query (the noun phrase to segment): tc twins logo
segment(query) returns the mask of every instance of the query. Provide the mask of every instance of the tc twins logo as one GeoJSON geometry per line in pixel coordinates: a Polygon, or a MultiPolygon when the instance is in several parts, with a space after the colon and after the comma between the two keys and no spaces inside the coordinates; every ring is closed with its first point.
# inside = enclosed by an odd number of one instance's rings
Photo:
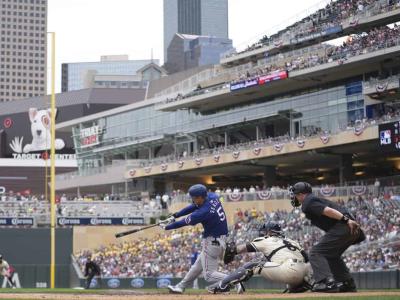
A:
{"type": "MultiPolygon", "coordinates": [[[[50,149],[51,143],[51,135],[50,131],[51,123],[50,109],[44,110],[39,110],[39,111],[35,108],[29,108],[29,116],[31,124],[32,141],[30,144],[26,144],[23,148],[23,141],[24,137],[15,137],[9,145],[12,150],[17,153],[28,153],[34,151],[41,151],[50,149]]],[[[55,149],[60,150],[64,148],[66,143],[61,139],[55,139],[55,149]]]]}

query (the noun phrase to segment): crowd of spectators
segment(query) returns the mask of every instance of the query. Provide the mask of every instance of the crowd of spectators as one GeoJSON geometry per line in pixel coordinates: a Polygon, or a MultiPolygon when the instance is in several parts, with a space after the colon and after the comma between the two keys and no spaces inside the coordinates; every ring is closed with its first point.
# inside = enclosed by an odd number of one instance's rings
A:
{"type": "Polygon", "coordinates": [[[269,37],[265,35],[257,42],[247,47],[244,51],[237,53],[230,53],[231,56],[257,49],[267,45],[270,45],[278,48],[285,44],[293,44],[297,43],[297,39],[307,37],[333,27],[342,25],[346,22],[358,21],[357,17],[361,18],[367,14],[370,16],[382,13],[398,8],[400,5],[400,0],[340,0],[336,1],[332,1],[323,8],[269,37]]]}
{"type": "Polygon", "coordinates": [[[269,64],[261,68],[257,67],[255,70],[240,74],[231,82],[234,83],[243,80],[251,80],[259,76],[272,73],[278,71],[293,71],[300,70],[336,61],[342,63],[348,58],[370,52],[376,51],[381,49],[396,46],[399,42],[400,34],[400,29],[398,25],[394,23],[393,27],[384,26],[373,29],[366,34],[365,33],[352,35],[347,38],[341,46],[331,46],[326,48],[325,52],[321,54],[321,51],[315,53],[311,52],[306,55],[296,56],[290,56],[286,59],[284,58],[278,63],[269,64]]]}
{"type": "MultiPolygon", "coordinates": [[[[139,198],[131,195],[121,194],[109,194],[87,194],[83,195],[69,194],[56,194],[55,199],[56,203],[63,202],[79,202],[102,201],[125,201],[129,200],[136,201],[140,200],[139,198]]],[[[29,201],[35,202],[40,201],[48,201],[50,195],[43,195],[45,194],[37,195],[32,193],[28,190],[21,192],[15,192],[11,190],[4,193],[0,194],[0,201],[29,201]]]]}
{"type": "Polygon", "coordinates": [[[398,44],[400,40],[400,27],[395,23],[392,27],[384,26],[373,29],[367,33],[355,34],[350,36],[339,46],[329,45],[324,45],[320,50],[314,50],[311,48],[302,55],[295,55],[296,51],[288,52],[284,54],[278,54],[265,59],[265,65],[255,67],[250,70],[237,74],[233,80],[218,85],[211,88],[202,88],[199,86],[192,92],[185,94],[179,93],[174,97],[165,99],[165,103],[170,103],[198,95],[221,89],[228,88],[230,84],[234,84],[245,80],[249,81],[254,80],[261,76],[270,74],[272,75],[278,72],[287,71],[288,72],[305,69],[319,65],[334,62],[342,63],[349,58],[370,52],[376,51],[385,48],[392,47],[398,44]]]}
{"type": "MultiPolygon", "coordinates": [[[[157,235],[152,238],[137,238],[132,242],[108,245],[92,251],[87,250],[76,254],[76,258],[80,266],[83,267],[88,256],[92,256],[101,267],[103,276],[134,277],[183,276],[190,267],[190,254],[200,249],[201,235],[201,226],[187,227],[177,230],[157,235]]],[[[350,271],[367,271],[400,268],[400,205],[392,200],[381,197],[366,196],[350,198],[345,204],[356,216],[367,237],[367,241],[359,246],[350,248],[345,254],[345,258],[349,263],[350,271]]],[[[280,223],[286,236],[300,241],[306,250],[316,243],[322,233],[307,221],[298,208],[290,212],[279,210],[271,212],[262,212],[254,209],[242,211],[239,207],[235,212],[234,223],[228,236],[239,244],[257,237],[259,225],[270,220],[280,223]]],[[[237,267],[253,257],[253,254],[247,254],[239,257],[228,267],[229,271],[237,267]]]]}
{"type": "Polygon", "coordinates": [[[195,96],[196,96],[219,90],[226,88],[229,88],[229,83],[223,83],[210,87],[201,87],[201,85],[198,85],[194,90],[184,94],[183,93],[179,93],[174,97],[169,98],[169,97],[163,102],[166,103],[170,103],[178,101],[195,96]]]}
{"type": "Polygon", "coordinates": [[[219,145],[212,148],[208,148],[201,146],[199,150],[193,153],[184,152],[158,157],[148,160],[141,161],[139,166],[142,168],[158,166],[163,164],[174,163],[185,160],[203,158],[207,156],[224,154],[225,153],[230,153],[262,147],[278,145],[282,145],[290,143],[296,143],[299,141],[306,141],[312,138],[324,136],[329,136],[338,132],[355,130],[355,126],[366,128],[384,122],[392,121],[400,118],[400,110],[387,107],[383,111],[379,112],[375,118],[363,118],[362,120],[350,121],[346,124],[342,124],[337,130],[337,132],[332,132],[318,128],[310,128],[300,135],[296,136],[291,136],[288,134],[276,137],[270,137],[260,138],[256,141],[246,141],[225,146],[226,145],[219,145]]]}
{"type": "MultiPolygon", "coordinates": [[[[111,200],[110,195],[106,194],[102,196],[92,194],[83,197],[73,196],[69,196],[64,194],[56,196],[56,211],[58,217],[136,217],[156,217],[160,215],[163,209],[167,209],[170,200],[168,195],[166,200],[164,195],[162,199],[159,195],[153,198],[149,197],[144,198],[139,201],[131,201],[131,199],[127,199],[121,195],[119,196],[113,195],[111,200]]],[[[30,217],[37,218],[38,223],[42,223],[46,224],[50,215],[50,204],[44,195],[38,197],[34,194],[20,193],[15,193],[11,191],[0,195],[0,217],[30,217]]]]}

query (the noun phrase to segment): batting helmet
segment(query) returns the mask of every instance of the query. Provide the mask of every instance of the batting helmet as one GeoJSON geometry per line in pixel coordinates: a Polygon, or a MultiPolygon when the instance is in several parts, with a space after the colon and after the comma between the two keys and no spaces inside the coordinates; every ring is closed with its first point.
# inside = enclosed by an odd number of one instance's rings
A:
{"type": "Polygon", "coordinates": [[[204,185],[200,184],[197,184],[190,187],[188,192],[191,197],[197,197],[202,196],[200,197],[206,198],[207,196],[207,189],[204,185]]]}
{"type": "Polygon", "coordinates": [[[293,207],[297,207],[301,205],[301,203],[296,199],[295,195],[300,194],[300,193],[307,194],[312,193],[312,188],[310,184],[306,182],[299,182],[289,188],[289,194],[291,201],[291,203],[293,207]]]}
{"type": "Polygon", "coordinates": [[[270,235],[281,236],[283,235],[281,227],[278,223],[272,222],[267,222],[269,223],[265,223],[260,227],[259,232],[259,236],[265,236],[270,235]]]}

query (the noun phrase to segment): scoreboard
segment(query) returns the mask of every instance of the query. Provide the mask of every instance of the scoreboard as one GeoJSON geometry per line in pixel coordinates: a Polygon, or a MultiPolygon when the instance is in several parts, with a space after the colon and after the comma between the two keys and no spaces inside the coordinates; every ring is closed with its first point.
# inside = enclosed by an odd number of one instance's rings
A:
{"type": "Polygon", "coordinates": [[[398,121],[394,122],[382,124],[379,125],[379,143],[382,149],[382,150],[393,151],[400,151],[400,122],[398,121]]]}

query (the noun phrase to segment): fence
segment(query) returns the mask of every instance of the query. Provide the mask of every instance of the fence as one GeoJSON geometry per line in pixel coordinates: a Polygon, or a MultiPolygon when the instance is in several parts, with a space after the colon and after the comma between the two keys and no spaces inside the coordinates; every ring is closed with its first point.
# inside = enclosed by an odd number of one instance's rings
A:
{"type": "MultiPolygon", "coordinates": [[[[364,196],[369,195],[376,197],[383,193],[391,193],[395,195],[400,193],[400,185],[384,187],[380,187],[373,185],[355,185],[353,186],[337,187],[329,186],[318,188],[313,188],[313,192],[316,196],[333,198],[346,200],[350,197],[364,196]]],[[[254,192],[233,192],[229,193],[223,192],[218,194],[222,197],[224,201],[234,202],[241,201],[250,201],[281,200],[290,200],[289,194],[288,190],[280,189],[276,190],[262,190],[254,192]]],[[[186,194],[178,194],[172,199],[172,203],[191,202],[190,197],[186,194]]],[[[400,207],[400,202],[398,197],[393,197],[392,202],[395,206],[400,207]]]]}
{"type": "MultiPolygon", "coordinates": [[[[149,223],[150,219],[156,217],[160,216],[162,212],[161,208],[146,206],[141,202],[133,201],[66,201],[61,202],[57,205],[58,209],[57,214],[58,225],[129,225],[149,223]]],[[[50,204],[46,201],[17,201],[0,201],[0,226],[28,226],[26,227],[46,225],[50,224],[50,204]]]]}

